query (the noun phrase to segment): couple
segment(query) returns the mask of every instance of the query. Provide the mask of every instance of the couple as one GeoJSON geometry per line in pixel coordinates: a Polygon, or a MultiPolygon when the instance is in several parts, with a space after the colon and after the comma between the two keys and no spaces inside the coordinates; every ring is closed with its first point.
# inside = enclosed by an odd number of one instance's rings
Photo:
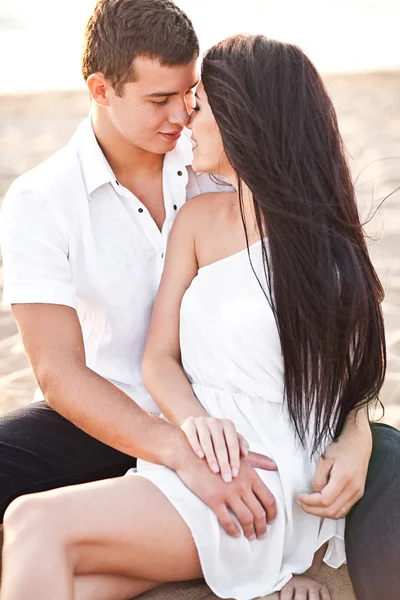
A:
{"type": "Polygon", "coordinates": [[[235,36],[214,46],[204,57],[200,84],[197,75],[198,42],[190,21],[173,3],[162,0],[100,0],[88,23],[82,68],[92,100],[92,112],[65,149],[14,183],[5,200],[1,220],[6,303],[10,303],[45,400],[5,416],[0,421],[2,507],[5,512],[1,600],[42,599],[130,599],[165,582],[203,578],[219,597],[247,600],[279,590],[283,600],[329,599],[327,590],[301,574],[323,559],[335,568],[345,562],[345,516],[353,509],[346,528],[346,547],[353,584],[358,599],[395,598],[399,578],[390,561],[398,543],[397,511],[399,435],[392,427],[373,426],[374,448],[365,497],[356,505],[363,493],[373,441],[366,407],[378,398],[385,371],[385,345],[381,306],[383,292],[367,252],[334,110],[316,69],[298,48],[257,36],[235,36]]]}

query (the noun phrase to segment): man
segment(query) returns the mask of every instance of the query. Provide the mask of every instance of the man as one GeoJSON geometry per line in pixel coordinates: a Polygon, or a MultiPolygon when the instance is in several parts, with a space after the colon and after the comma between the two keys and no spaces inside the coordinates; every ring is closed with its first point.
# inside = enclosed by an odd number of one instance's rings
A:
{"type": "MultiPolygon", "coordinates": [[[[44,400],[0,418],[0,515],[12,500],[21,494],[124,474],[139,457],[174,468],[188,486],[217,513],[222,526],[232,535],[237,530],[229,509],[243,485],[262,501],[262,514],[247,512],[236,515],[247,531],[263,531],[275,512],[273,499],[246,459],[238,479],[227,485],[206,470],[199,471],[199,459],[191,452],[180,430],[157,418],[157,409],[141,381],[141,362],[152,306],[160,277],[167,237],[177,212],[187,198],[215,188],[211,178],[196,175],[191,168],[191,144],[185,132],[194,104],[193,92],[198,81],[196,62],[200,49],[190,20],[171,2],[163,0],[100,0],[87,26],[82,70],[92,99],[92,115],[79,128],[67,147],[13,184],[5,200],[1,220],[1,235],[4,259],[4,301],[11,305],[44,400]]],[[[400,442],[397,430],[375,428],[375,448],[365,501],[359,502],[347,529],[350,567],[359,598],[375,598],[373,590],[383,589],[376,572],[371,541],[378,530],[388,536],[393,519],[379,520],[381,502],[376,502],[378,491],[388,495],[388,478],[398,486],[398,475],[387,455],[400,456],[400,442]],[[377,513],[376,521],[366,520],[366,507],[377,513]]],[[[337,509],[352,505],[361,496],[370,452],[360,451],[359,433],[348,430],[319,463],[314,483],[315,494],[305,497],[304,509],[332,517],[337,509]]],[[[267,458],[250,456],[253,466],[274,468],[267,458]]],[[[384,581],[396,576],[389,568],[384,581]]]]}
{"type": "MultiPolygon", "coordinates": [[[[262,514],[236,514],[240,522],[252,530],[265,531],[267,518],[273,514],[275,500],[247,462],[236,484],[228,486],[206,470],[193,478],[199,463],[181,431],[155,416],[160,412],[142,384],[141,363],[152,307],[160,278],[168,234],[178,210],[189,197],[216,187],[210,177],[197,177],[191,168],[192,148],[185,129],[194,105],[194,91],[198,82],[197,61],[200,47],[191,22],[173,3],[162,0],[100,0],[88,23],[82,69],[92,100],[91,117],[83,122],[66,148],[14,183],[3,203],[1,233],[4,262],[4,302],[12,304],[26,350],[43,395],[40,402],[4,416],[0,422],[0,510],[1,516],[12,499],[22,494],[82,482],[123,475],[139,457],[175,468],[186,484],[217,512],[222,525],[232,534],[238,530],[228,509],[239,485],[249,486],[263,501],[262,514]]],[[[265,457],[252,457],[255,465],[274,468],[274,464],[265,457]]]]}

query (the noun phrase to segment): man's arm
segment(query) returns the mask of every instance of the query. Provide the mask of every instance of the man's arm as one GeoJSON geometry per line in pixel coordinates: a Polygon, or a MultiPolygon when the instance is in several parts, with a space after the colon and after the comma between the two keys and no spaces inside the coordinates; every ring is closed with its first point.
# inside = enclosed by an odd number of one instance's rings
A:
{"type": "Polygon", "coordinates": [[[143,410],[121,390],[86,366],[82,333],[76,310],[66,306],[47,304],[15,304],[13,310],[23,342],[37,381],[43,392],[46,402],[59,413],[91,436],[116,449],[129,455],[169,466],[171,449],[174,445],[173,441],[177,436],[177,430],[157,417],[143,410]]]}

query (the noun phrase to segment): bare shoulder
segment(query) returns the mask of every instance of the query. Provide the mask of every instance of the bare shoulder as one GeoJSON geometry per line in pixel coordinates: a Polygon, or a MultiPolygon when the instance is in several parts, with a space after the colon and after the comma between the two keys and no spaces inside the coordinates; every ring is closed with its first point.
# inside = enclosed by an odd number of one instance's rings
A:
{"type": "Polygon", "coordinates": [[[235,192],[208,192],[194,197],[187,201],[184,206],[180,209],[179,214],[181,220],[191,220],[199,226],[205,225],[209,222],[215,222],[216,218],[225,215],[230,204],[229,200],[235,196],[235,192]]]}

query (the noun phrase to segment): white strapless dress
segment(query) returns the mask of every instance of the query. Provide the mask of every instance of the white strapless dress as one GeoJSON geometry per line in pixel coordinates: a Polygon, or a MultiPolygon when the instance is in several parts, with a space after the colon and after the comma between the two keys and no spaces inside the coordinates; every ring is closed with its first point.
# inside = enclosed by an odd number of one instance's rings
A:
{"type": "MultiPolygon", "coordinates": [[[[249,541],[244,537],[233,539],[221,528],[214,513],[185,486],[174,471],[139,460],[137,474],[152,481],[172,503],[191,530],[198,552],[205,580],[217,597],[249,600],[280,590],[294,574],[301,574],[311,566],[315,552],[324,542],[329,542],[324,561],[336,569],[345,562],[344,537],[345,522],[319,518],[306,514],[296,502],[296,493],[310,492],[316,459],[310,457],[310,448],[303,448],[296,439],[283,402],[283,363],[277,326],[270,306],[252,270],[247,249],[200,269],[184,297],[181,305],[180,336],[183,365],[199,401],[210,415],[219,418],[229,418],[250,444],[250,449],[273,458],[279,469],[275,472],[258,470],[259,475],[274,495],[277,505],[277,518],[268,528],[265,539],[249,541]]],[[[261,247],[259,242],[250,247],[253,266],[261,282],[265,286],[261,247]]]]}

